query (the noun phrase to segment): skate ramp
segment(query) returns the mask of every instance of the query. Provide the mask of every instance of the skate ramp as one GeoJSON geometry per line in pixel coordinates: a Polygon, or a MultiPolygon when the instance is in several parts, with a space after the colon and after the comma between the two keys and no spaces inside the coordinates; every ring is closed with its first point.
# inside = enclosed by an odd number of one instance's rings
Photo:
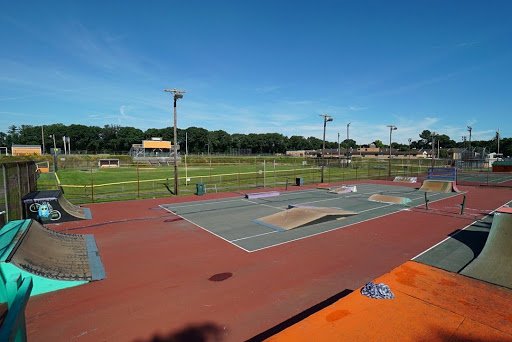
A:
{"type": "Polygon", "coordinates": [[[292,205],[290,209],[255,220],[253,221],[257,223],[279,231],[285,231],[312,224],[318,223],[324,219],[341,219],[348,216],[356,215],[357,213],[340,209],[323,207],[294,206],[292,205]]]}
{"type": "Polygon", "coordinates": [[[377,194],[373,194],[367,199],[370,201],[393,204],[402,204],[404,205],[412,201],[411,200],[411,199],[404,197],[385,195],[377,194]]]}
{"type": "Polygon", "coordinates": [[[19,220],[10,222],[2,228],[0,236],[0,267],[4,277],[10,273],[20,273],[20,271],[34,275],[34,295],[66,287],[79,285],[86,282],[100,280],[105,278],[105,273],[93,235],[66,234],[49,229],[34,220],[19,220]]]}
{"type": "Polygon", "coordinates": [[[395,182],[410,183],[416,183],[417,181],[417,177],[400,176],[396,176],[393,181],[395,182]]]}
{"type": "Polygon", "coordinates": [[[332,188],[328,191],[329,193],[340,194],[353,192],[357,192],[357,190],[356,186],[342,186],[340,187],[332,188]]]}
{"type": "Polygon", "coordinates": [[[427,180],[425,180],[419,190],[421,191],[430,192],[450,193],[451,192],[460,192],[454,183],[455,182],[449,181],[427,180]]]}
{"type": "Polygon", "coordinates": [[[35,191],[28,194],[23,197],[22,200],[24,204],[25,218],[38,220],[37,206],[41,204],[46,203],[51,206],[51,216],[43,222],[47,223],[55,223],[79,220],[92,219],[90,208],[84,208],[73,204],[67,200],[63,194],[62,190],[46,190],[42,191],[35,191]]]}
{"type": "Polygon", "coordinates": [[[512,270],[511,266],[512,260],[512,210],[508,208],[497,209],[494,215],[490,231],[487,240],[483,249],[476,259],[473,260],[468,266],[463,269],[460,273],[464,275],[491,283],[507,287],[512,289],[512,270]]]}

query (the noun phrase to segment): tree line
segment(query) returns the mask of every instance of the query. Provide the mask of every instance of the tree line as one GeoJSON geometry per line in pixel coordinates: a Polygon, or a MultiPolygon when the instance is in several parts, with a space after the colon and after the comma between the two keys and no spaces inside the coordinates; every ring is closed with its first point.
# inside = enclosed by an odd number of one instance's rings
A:
{"type": "MultiPolygon", "coordinates": [[[[10,147],[14,144],[27,145],[42,145],[43,134],[46,153],[54,146],[54,136],[56,148],[63,148],[63,136],[70,137],[72,151],[86,151],[90,153],[111,153],[128,152],[133,144],[138,144],[153,137],[160,137],[168,141],[173,141],[173,127],[160,128],[151,128],[144,131],[133,127],[124,127],[119,125],[91,126],[73,124],[69,125],[59,123],[42,126],[25,125],[17,126],[13,125],[9,127],[7,132],[0,132],[0,147],[10,147]]],[[[249,151],[254,154],[267,154],[284,153],[291,150],[321,150],[323,142],[320,138],[295,135],[288,137],[278,133],[242,134],[238,133],[230,134],[222,130],[211,131],[197,126],[177,130],[177,140],[182,152],[187,148],[189,153],[240,153],[240,151],[249,151]]],[[[392,143],[392,148],[402,151],[407,151],[411,149],[431,149],[433,131],[424,130],[417,139],[408,144],[392,143]]],[[[443,148],[469,148],[469,142],[456,142],[444,134],[435,134],[434,138],[436,147],[438,143],[443,148]]],[[[488,141],[471,141],[471,148],[486,149],[487,152],[496,152],[498,142],[496,138],[488,141]]],[[[500,142],[500,152],[507,156],[512,156],[512,138],[502,138],[500,142]]],[[[346,139],[340,143],[342,149],[355,148],[360,147],[353,139],[346,139]]],[[[338,149],[338,142],[325,141],[325,149],[338,149]]],[[[378,140],[370,142],[377,147],[389,147],[378,140]]]]}

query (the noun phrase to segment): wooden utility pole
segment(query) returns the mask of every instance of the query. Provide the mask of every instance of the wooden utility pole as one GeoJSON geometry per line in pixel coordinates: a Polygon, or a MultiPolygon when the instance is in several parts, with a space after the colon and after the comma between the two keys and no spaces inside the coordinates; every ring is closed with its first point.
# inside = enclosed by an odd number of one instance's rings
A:
{"type": "Polygon", "coordinates": [[[171,89],[164,89],[165,92],[169,92],[173,93],[174,103],[174,195],[178,195],[178,176],[177,155],[177,100],[181,98],[183,98],[183,93],[187,92],[183,90],[171,89]]]}

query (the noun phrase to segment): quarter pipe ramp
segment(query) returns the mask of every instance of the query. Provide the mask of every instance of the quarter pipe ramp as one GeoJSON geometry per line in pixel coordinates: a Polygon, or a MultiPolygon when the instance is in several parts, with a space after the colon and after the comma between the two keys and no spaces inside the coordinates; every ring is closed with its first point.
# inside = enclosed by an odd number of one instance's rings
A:
{"type": "Polygon", "coordinates": [[[422,184],[422,185],[419,189],[420,191],[431,192],[438,192],[445,193],[456,192],[460,192],[455,183],[455,182],[451,181],[429,180],[425,180],[422,184]]]}
{"type": "Polygon", "coordinates": [[[73,204],[64,197],[62,190],[45,190],[43,191],[35,191],[28,194],[23,197],[22,200],[24,204],[25,218],[34,219],[39,219],[38,213],[38,209],[41,204],[46,204],[50,206],[50,215],[47,219],[41,218],[44,223],[54,223],[79,220],[90,219],[92,218],[91,212],[89,208],[84,208],[73,204]]]}
{"type": "Polygon", "coordinates": [[[105,278],[105,273],[93,235],[66,234],[49,229],[34,220],[20,220],[8,222],[0,231],[0,271],[4,277],[11,273],[21,273],[25,272],[34,275],[34,294],[47,292],[62,288],[81,284],[85,282],[100,280],[105,278]]]}

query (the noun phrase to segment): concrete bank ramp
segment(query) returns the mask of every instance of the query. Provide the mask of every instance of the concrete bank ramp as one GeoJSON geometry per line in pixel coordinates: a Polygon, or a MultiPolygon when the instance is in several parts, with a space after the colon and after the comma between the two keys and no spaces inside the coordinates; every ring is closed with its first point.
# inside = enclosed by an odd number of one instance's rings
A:
{"type": "Polygon", "coordinates": [[[425,180],[419,190],[421,191],[430,192],[450,193],[451,192],[460,192],[457,187],[455,183],[456,182],[451,181],[429,180],[425,180]]]}
{"type": "Polygon", "coordinates": [[[485,245],[478,257],[474,260],[459,273],[491,283],[507,287],[512,289],[512,208],[502,208],[495,211],[490,231],[485,245]]]}
{"type": "Polygon", "coordinates": [[[404,205],[412,201],[411,200],[411,199],[404,197],[385,195],[377,194],[373,194],[367,199],[370,201],[393,204],[402,204],[404,205]]]}
{"type": "Polygon", "coordinates": [[[317,223],[323,219],[341,219],[348,216],[356,215],[356,212],[346,211],[341,209],[322,207],[294,206],[292,205],[290,209],[255,220],[253,221],[257,223],[279,231],[285,231],[312,224],[317,223]]]}

